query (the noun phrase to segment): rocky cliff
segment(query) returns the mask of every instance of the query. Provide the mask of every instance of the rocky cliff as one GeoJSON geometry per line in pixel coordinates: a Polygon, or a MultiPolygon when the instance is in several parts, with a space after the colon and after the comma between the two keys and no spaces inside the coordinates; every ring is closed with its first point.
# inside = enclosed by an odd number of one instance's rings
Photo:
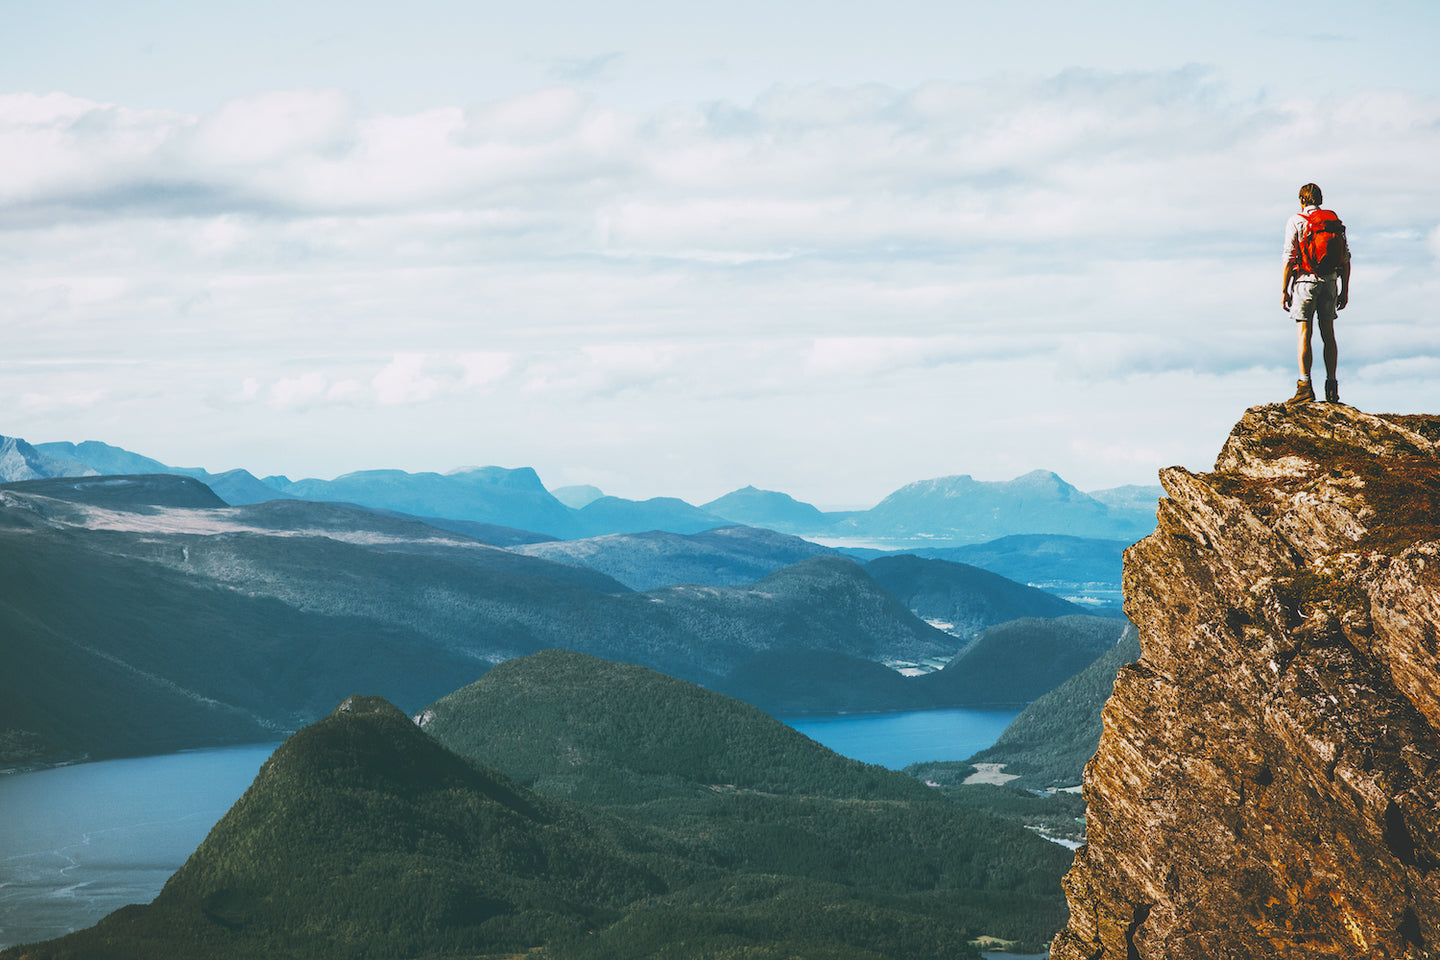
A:
{"type": "Polygon", "coordinates": [[[1253,407],[1236,425],[1210,474],[1165,469],[1158,529],[1125,554],[1126,611],[1140,631],[1143,658],[1121,669],[1104,713],[1104,735],[1086,774],[1089,837],[1065,882],[1072,918],[1053,943],[1054,960],[1151,958],[1440,957],[1440,561],[1440,416],[1374,416],[1341,405],[1253,407]]]}

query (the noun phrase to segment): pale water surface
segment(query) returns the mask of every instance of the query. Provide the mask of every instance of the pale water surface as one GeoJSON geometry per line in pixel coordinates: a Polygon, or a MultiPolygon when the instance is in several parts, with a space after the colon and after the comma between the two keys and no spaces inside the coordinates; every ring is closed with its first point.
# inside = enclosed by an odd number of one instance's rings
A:
{"type": "Polygon", "coordinates": [[[122,905],[149,902],[245,790],[276,744],[184,752],[163,756],[96,762],[0,777],[0,947],[55,937],[91,925],[122,905]]]}

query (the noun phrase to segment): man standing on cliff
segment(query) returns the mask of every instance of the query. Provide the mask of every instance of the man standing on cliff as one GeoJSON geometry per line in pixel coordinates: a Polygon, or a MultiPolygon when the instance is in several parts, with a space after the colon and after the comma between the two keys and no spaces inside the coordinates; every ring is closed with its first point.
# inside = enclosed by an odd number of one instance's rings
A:
{"type": "Polygon", "coordinates": [[[1299,369],[1301,377],[1291,403],[1313,402],[1316,398],[1311,382],[1312,354],[1312,320],[1318,325],[1323,343],[1323,359],[1326,369],[1325,400],[1338,404],[1338,383],[1336,377],[1338,354],[1333,325],[1338,312],[1347,306],[1350,283],[1350,258],[1343,225],[1332,212],[1320,209],[1323,198],[1320,186],[1309,182],[1299,189],[1301,212],[1291,217],[1286,228],[1282,305],[1297,323],[1299,369]]]}

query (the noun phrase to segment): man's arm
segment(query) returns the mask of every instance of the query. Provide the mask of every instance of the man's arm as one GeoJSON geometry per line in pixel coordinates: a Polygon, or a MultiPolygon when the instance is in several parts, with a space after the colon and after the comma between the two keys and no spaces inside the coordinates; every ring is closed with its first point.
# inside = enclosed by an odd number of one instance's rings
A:
{"type": "Polygon", "coordinates": [[[1350,277],[1351,265],[1348,257],[1343,264],[1338,274],[1340,282],[1336,306],[1338,310],[1344,310],[1348,303],[1348,296],[1350,288],[1350,277]]]}
{"type": "Polygon", "coordinates": [[[1292,293],[1291,286],[1293,279],[1299,275],[1298,265],[1299,253],[1297,247],[1298,231],[1295,217],[1291,217],[1286,226],[1284,274],[1282,280],[1282,308],[1289,312],[1292,304],[1292,293]]]}

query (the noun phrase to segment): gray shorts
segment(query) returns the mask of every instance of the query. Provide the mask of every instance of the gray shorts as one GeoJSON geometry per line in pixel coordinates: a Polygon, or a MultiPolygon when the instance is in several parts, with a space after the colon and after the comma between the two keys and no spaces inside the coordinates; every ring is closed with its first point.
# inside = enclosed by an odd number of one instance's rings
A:
{"type": "Polygon", "coordinates": [[[1337,280],[1333,278],[1314,280],[1296,280],[1292,288],[1292,302],[1290,314],[1296,322],[1306,322],[1313,318],[1323,321],[1333,321],[1337,315],[1337,280]]]}

